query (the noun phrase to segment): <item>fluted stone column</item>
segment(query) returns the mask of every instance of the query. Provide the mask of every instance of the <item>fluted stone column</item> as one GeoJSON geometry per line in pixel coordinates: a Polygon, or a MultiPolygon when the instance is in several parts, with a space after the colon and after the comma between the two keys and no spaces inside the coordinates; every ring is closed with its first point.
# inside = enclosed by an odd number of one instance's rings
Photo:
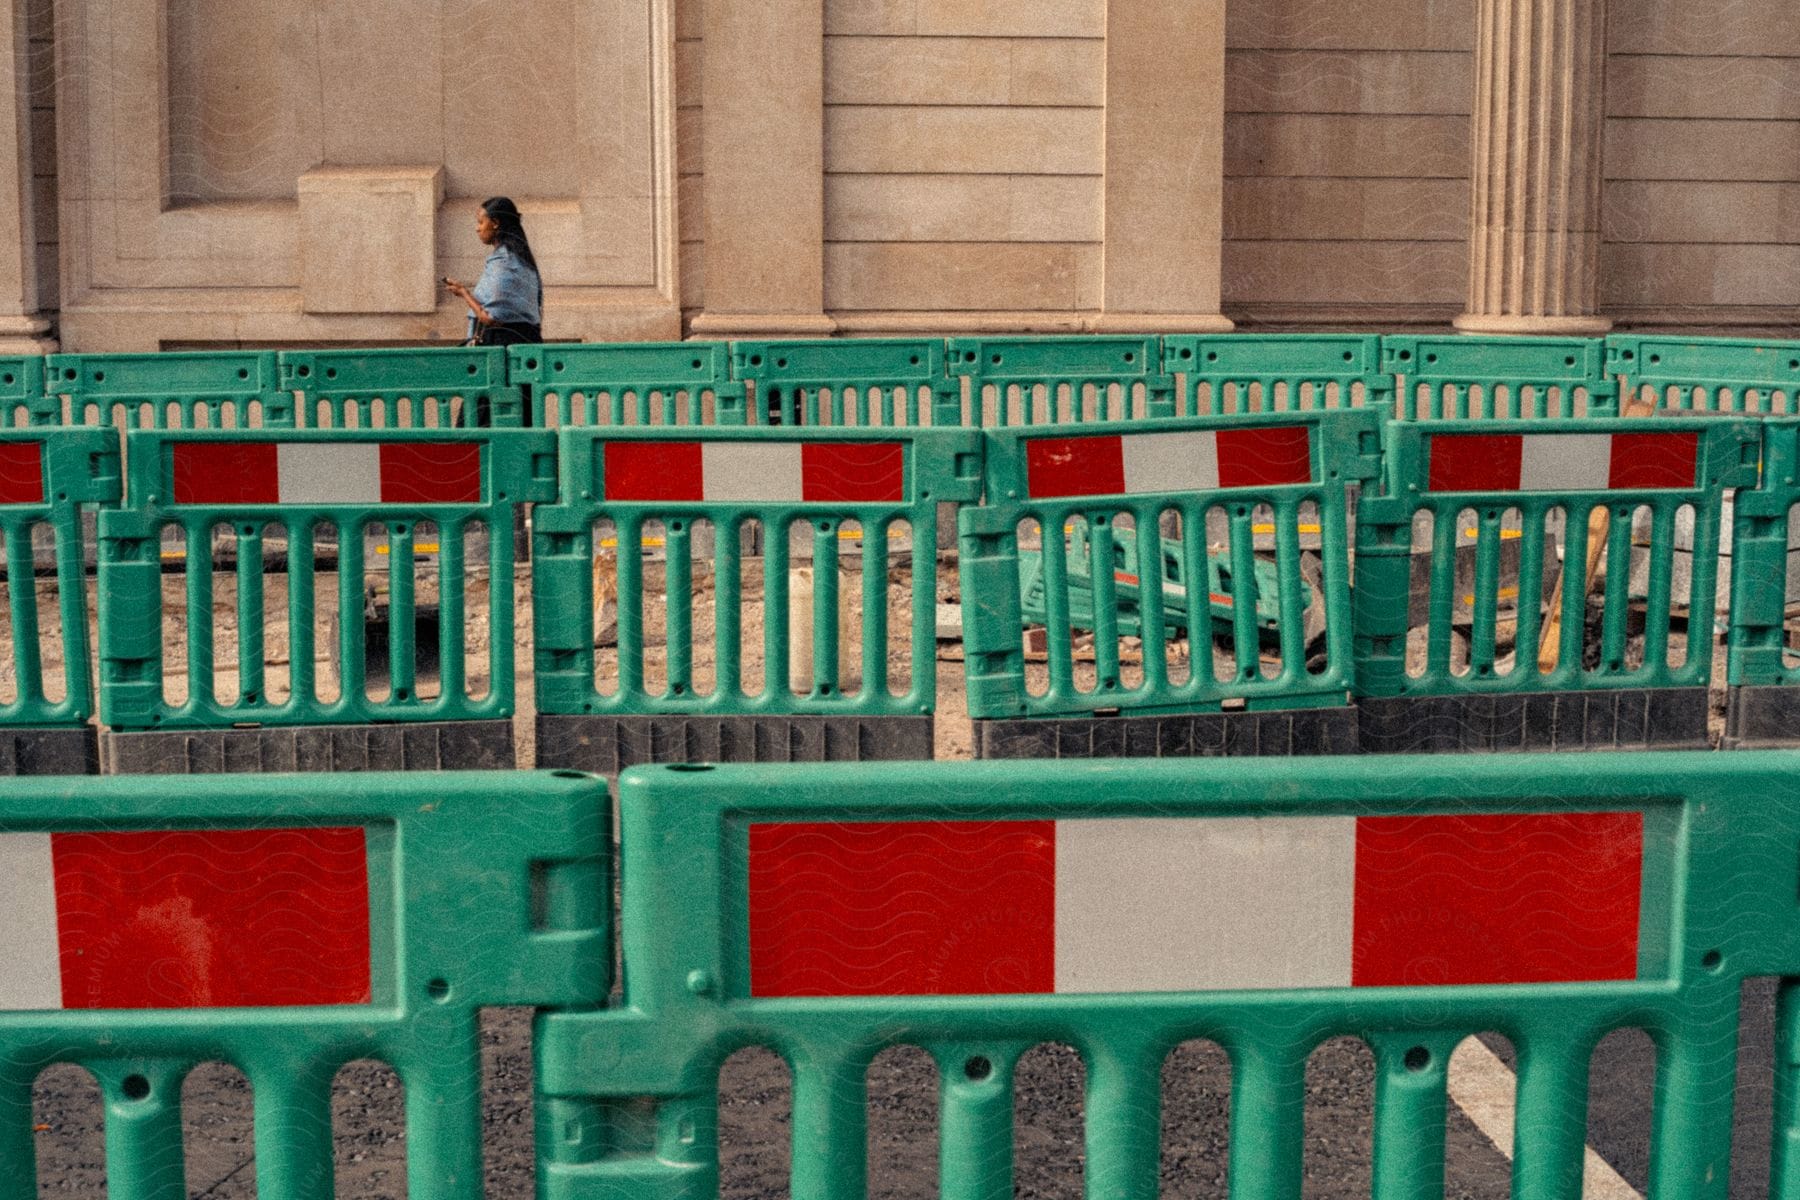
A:
{"type": "Polygon", "coordinates": [[[1460,330],[1475,333],[1592,335],[1605,332],[1612,323],[1598,315],[1598,261],[1605,48],[1605,0],[1479,0],[1475,102],[1472,116],[1473,196],[1468,309],[1455,323],[1460,330]]]}

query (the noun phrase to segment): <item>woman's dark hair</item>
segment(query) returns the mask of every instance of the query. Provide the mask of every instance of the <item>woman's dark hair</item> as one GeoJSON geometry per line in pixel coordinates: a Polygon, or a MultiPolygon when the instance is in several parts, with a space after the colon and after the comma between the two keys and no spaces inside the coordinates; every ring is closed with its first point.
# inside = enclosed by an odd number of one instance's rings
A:
{"type": "Polygon", "coordinates": [[[510,250],[535,272],[539,270],[522,224],[521,215],[514,202],[509,197],[492,197],[482,202],[481,208],[497,225],[496,243],[510,250]]]}

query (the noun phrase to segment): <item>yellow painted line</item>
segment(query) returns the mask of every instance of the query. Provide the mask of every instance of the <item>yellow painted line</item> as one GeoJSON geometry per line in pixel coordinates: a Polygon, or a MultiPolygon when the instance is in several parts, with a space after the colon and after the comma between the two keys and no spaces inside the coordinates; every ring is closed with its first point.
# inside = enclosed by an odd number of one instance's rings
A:
{"type": "MultiPolygon", "coordinates": [[[[439,551],[439,543],[416,543],[414,549],[415,553],[435,553],[439,551]]],[[[390,555],[390,545],[384,544],[377,544],[376,551],[378,555],[390,555]]]]}
{"type": "MultiPolygon", "coordinates": [[[[1316,523],[1303,523],[1297,526],[1298,532],[1306,534],[1317,534],[1321,532],[1321,526],[1316,523]]],[[[1275,526],[1271,523],[1259,523],[1252,526],[1253,534],[1274,534],[1275,526]]]]}
{"type": "MultiPolygon", "coordinates": [[[[1518,587],[1498,589],[1497,599],[1516,599],[1518,595],[1518,587]]],[[[1475,597],[1471,594],[1464,594],[1461,598],[1461,602],[1467,606],[1473,607],[1475,597]]]]}
{"type": "MultiPolygon", "coordinates": [[[[1522,530],[1510,530],[1502,529],[1500,535],[1502,540],[1512,540],[1520,538],[1522,534],[1522,530]]],[[[1464,537],[1474,538],[1479,536],[1479,530],[1473,526],[1462,531],[1464,537]]]]}

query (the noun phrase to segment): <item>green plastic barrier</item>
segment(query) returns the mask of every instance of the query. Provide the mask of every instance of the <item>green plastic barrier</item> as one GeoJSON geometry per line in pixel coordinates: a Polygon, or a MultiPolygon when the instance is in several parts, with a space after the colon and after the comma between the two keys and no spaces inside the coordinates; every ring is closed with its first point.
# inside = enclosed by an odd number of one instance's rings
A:
{"type": "Polygon", "coordinates": [[[526,423],[519,387],[509,381],[504,347],[461,347],[284,351],[278,356],[282,385],[295,393],[302,428],[446,428],[454,426],[518,427],[526,423]]]}
{"type": "Polygon", "coordinates": [[[464,720],[509,717],[513,706],[513,515],[517,504],[555,498],[553,436],[535,431],[305,430],[257,440],[241,434],[137,431],[131,434],[126,507],[102,513],[100,524],[101,715],[106,725],[124,729],[464,720]],[[162,563],[165,532],[185,550],[187,697],[179,702],[165,697],[162,563]],[[336,557],[338,696],[326,697],[314,666],[318,546],[332,546],[336,557]],[[486,542],[489,683],[471,695],[464,630],[471,602],[466,545],[486,542]],[[265,573],[286,567],[290,694],[277,700],[266,689],[265,573]],[[231,668],[215,661],[214,550],[218,534],[235,557],[236,612],[218,614],[237,638],[236,680],[221,697],[214,674],[231,668]],[[419,599],[414,557],[434,557],[438,583],[437,696],[425,696],[417,685],[419,599]],[[372,695],[364,612],[378,599],[367,594],[366,567],[386,557],[388,633],[386,682],[372,695]],[[435,552],[420,544],[415,527],[425,521],[436,526],[435,552]],[[378,524],[387,536],[368,553],[369,528],[378,524]]]}
{"type": "Polygon", "coordinates": [[[808,426],[960,424],[960,383],[946,374],[946,349],[943,339],[900,339],[854,338],[780,341],[741,341],[732,343],[733,378],[754,385],[752,423],[808,426]]]}
{"type": "MultiPolygon", "coordinates": [[[[1034,733],[1030,723],[1040,718],[1220,713],[1222,709],[1278,710],[1345,705],[1351,668],[1346,488],[1378,472],[1381,416],[1371,409],[1348,409],[1239,417],[1097,424],[1072,433],[1004,429],[987,434],[985,504],[960,513],[960,563],[969,712],[978,722],[978,755],[1015,757],[1036,735],[1049,740],[1037,752],[1078,753],[1072,749],[1048,750],[1063,734],[1047,726],[1034,733]],[[1185,562],[1202,562],[1215,542],[1234,581],[1258,577],[1258,537],[1273,548],[1276,595],[1231,606],[1232,639],[1217,662],[1210,637],[1171,657],[1164,589],[1138,589],[1133,620],[1141,646],[1123,646],[1114,546],[1130,538],[1139,563],[1159,559],[1165,535],[1178,537],[1185,562]],[[1042,558],[1045,595],[1044,670],[1028,671],[1022,637],[1021,538],[1083,525],[1093,612],[1093,678],[1077,680],[1071,570],[1064,539],[1054,536],[1042,558]],[[1265,648],[1256,609],[1268,601],[1280,612],[1274,645],[1265,648]],[[1317,523],[1319,540],[1312,573],[1303,566],[1302,526],[1317,523]],[[1308,611],[1322,617],[1323,653],[1307,645],[1308,611]],[[1140,652],[1135,684],[1124,673],[1128,650],[1140,652]]],[[[1213,630],[1213,597],[1198,589],[1185,589],[1186,629],[1213,630]]]]}
{"type": "Polygon", "coordinates": [[[110,426],[120,428],[223,428],[284,427],[294,425],[294,399],[280,382],[276,353],[269,351],[169,352],[134,354],[55,354],[45,359],[50,410],[64,424],[110,426]]]}
{"type": "Polygon", "coordinates": [[[1395,422],[1388,427],[1387,495],[1363,495],[1357,515],[1356,684],[1363,747],[1377,751],[1705,746],[1723,490],[1754,483],[1761,429],[1748,419],[1608,419],[1511,423],[1500,433],[1490,420],[1395,422]],[[1685,510],[1693,550],[1687,586],[1677,587],[1673,559],[1685,510]],[[1637,634],[1631,594],[1639,576],[1647,598],[1637,634]],[[1457,548],[1473,536],[1473,570],[1459,573],[1457,548]],[[1413,556],[1428,553],[1428,578],[1414,583],[1413,556]],[[1685,646],[1673,645],[1681,607],[1686,610],[1685,646]],[[1409,625],[1424,628],[1424,645],[1409,645],[1409,625]],[[1466,640],[1457,631],[1459,609],[1469,612],[1466,640]]]}
{"type": "MultiPolygon", "coordinates": [[[[936,1064],[938,1194],[963,1200],[1014,1195],[1015,1068],[1024,1052],[1046,1041],[1072,1045],[1085,1066],[1080,1170],[1087,1196],[1152,1197],[1159,1192],[1164,1062],[1190,1038],[1214,1041],[1230,1058],[1228,1188],[1234,1200],[1274,1200],[1303,1194],[1309,1055],[1333,1037],[1361,1038],[1373,1054],[1373,1196],[1445,1197],[1451,1052],[1471,1035],[1500,1029],[1517,1051],[1511,1194],[1533,1200],[1581,1195],[1592,1053],[1612,1029],[1644,1029],[1656,1045],[1655,1116],[1647,1163],[1650,1195],[1723,1198],[1730,1176],[1741,986],[1751,977],[1800,975],[1797,754],[1518,756],[1502,771],[1477,757],[1107,764],[939,764],[633,772],[620,782],[623,1002],[603,1011],[540,1014],[536,1033],[541,1197],[558,1200],[610,1195],[719,1196],[720,1064],[741,1047],[768,1047],[792,1070],[791,1195],[802,1200],[864,1196],[869,1180],[868,1067],[891,1046],[920,1046],[936,1064]]],[[[1793,1173],[1800,1098],[1792,1052],[1800,1027],[1793,979],[1782,983],[1775,1056],[1774,1195],[1793,1173]]]]}
{"type": "Polygon", "coordinates": [[[374,1058],[391,1066],[405,1085],[406,1191],[415,1200],[481,1200],[483,1169],[479,1008],[494,1005],[586,1005],[604,1002],[611,972],[606,793],[599,780],[500,773],[424,779],[395,775],[199,780],[10,781],[0,793],[0,842],[8,853],[8,965],[0,1033],[0,1160],[21,1196],[68,1184],[34,1170],[33,1082],[47,1066],[72,1062],[93,1073],[103,1099],[106,1195],[131,1200],[185,1198],[183,1081],[198,1064],[222,1060],[245,1073],[254,1102],[254,1180],[260,1196],[324,1200],[334,1194],[333,1078],[346,1062],[374,1058]]]}
{"type": "Polygon", "coordinates": [[[1162,372],[1160,340],[1153,336],[1083,336],[1057,337],[974,337],[953,339],[948,343],[949,373],[966,382],[966,409],[960,423],[975,426],[1006,426],[1089,422],[1175,415],[1175,380],[1162,372]]]}
{"type": "Polygon", "coordinates": [[[1607,371],[1605,342],[1601,339],[1549,337],[1485,337],[1453,334],[1437,336],[1386,336],[1382,338],[1383,369],[1398,377],[1398,412],[1402,419],[1489,417],[1494,418],[1582,418],[1613,414],[1617,411],[1618,383],[1607,371]]]}
{"type": "Polygon", "coordinates": [[[0,427],[61,423],[60,404],[46,392],[44,358],[40,356],[0,355],[0,427]]]}
{"type": "Polygon", "coordinates": [[[1382,363],[1381,338],[1375,334],[1294,334],[1164,335],[1162,368],[1179,379],[1177,415],[1190,416],[1367,406],[1385,414],[1393,409],[1394,379],[1382,363]]]}
{"type": "Polygon", "coordinates": [[[1765,339],[1686,338],[1666,335],[1618,334],[1606,338],[1608,371],[1624,378],[1624,395],[1659,410],[1754,415],[1800,415],[1800,342],[1765,339]]]}
{"type": "Polygon", "coordinates": [[[121,486],[117,439],[104,430],[39,428],[0,431],[0,536],[5,566],[6,620],[15,690],[13,699],[0,704],[1,774],[83,773],[91,767],[93,735],[86,724],[93,711],[92,663],[84,568],[82,515],[85,506],[117,504],[121,486]]]}
{"type": "Polygon", "coordinates": [[[975,500],[980,485],[981,441],[976,431],[953,429],[816,430],[801,437],[772,430],[707,428],[690,431],[564,430],[560,435],[562,500],[534,510],[534,615],[540,764],[612,771],[639,761],[813,757],[929,757],[936,695],[935,619],[937,506],[975,500]],[[597,587],[616,592],[616,670],[597,658],[597,587]],[[741,659],[753,610],[761,613],[762,679],[746,679],[741,659]],[[890,606],[900,585],[910,612],[902,651],[890,606]],[[661,652],[651,666],[649,621],[661,616],[661,652]],[[647,564],[639,550],[661,540],[661,561],[647,564]],[[889,582],[895,569],[911,572],[910,585],[889,582]],[[811,587],[810,606],[791,589],[811,587]]]}
{"type": "Polygon", "coordinates": [[[744,386],[731,379],[728,343],[696,341],[523,345],[509,348],[510,379],[531,389],[532,423],[540,426],[744,424],[744,386]]]}

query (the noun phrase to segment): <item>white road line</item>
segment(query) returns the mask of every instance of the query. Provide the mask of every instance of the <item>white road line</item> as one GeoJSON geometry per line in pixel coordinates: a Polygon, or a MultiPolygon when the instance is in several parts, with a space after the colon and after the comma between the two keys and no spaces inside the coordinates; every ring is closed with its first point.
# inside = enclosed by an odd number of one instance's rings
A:
{"type": "MultiPolygon", "coordinates": [[[[1516,1077],[1503,1061],[1473,1035],[1458,1045],[1448,1067],[1447,1091],[1451,1099],[1510,1162],[1513,1153],[1516,1077]]],[[[1585,1147],[1582,1200],[1641,1200],[1640,1195],[1591,1147],[1585,1147]]]]}

